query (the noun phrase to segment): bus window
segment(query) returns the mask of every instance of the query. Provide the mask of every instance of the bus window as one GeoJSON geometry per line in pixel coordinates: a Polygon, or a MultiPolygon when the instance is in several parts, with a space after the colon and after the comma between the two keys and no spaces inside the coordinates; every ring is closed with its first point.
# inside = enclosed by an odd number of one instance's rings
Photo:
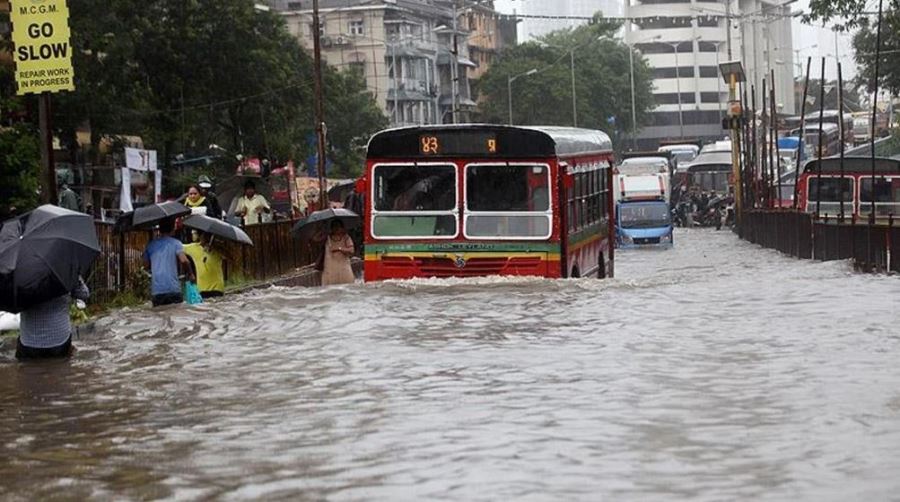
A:
{"type": "Polygon", "coordinates": [[[421,166],[399,165],[379,165],[374,168],[373,177],[374,196],[373,201],[374,216],[372,230],[373,235],[378,238],[429,237],[451,238],[457,236],[457,179],[455,165],[431,165],[421,166]]]}
{"type": "MultiPolygon", "coordinates": [[[[900,215],[900,178],[894,178],[876,177],[874,194],[876,210],[876,216],[900,215]]],[[[872,177],[864,177],[860,179],[860,214],[870,214],[873,194],[872,185],[872,177]]]]}
{"type": "Polygon", "coordinates": [[[851,205],[853,201],[853,178],[847,178],[843,179],[837,178],[821,178],[821,191],[819,188],[819,179],[815,177],[810,177],[808,182],[807,201],[807,212],[816,212],[817,206],[820,214],[825,214],[836,215],[840,214],[840,203],[842,197],[845,204],[844,213],[851,213],[853,209],[851,205]]]}
{"type": "Polygon", "coordinates": [[[728,187],[729,173],[724,171],[703,171],[692,173],[692,185],[700,188],[701,190],[710,192],[714,191],[718,193],[727,193],[728,187]]]}
{"type": "Polygon", "coordinates": [[[547,239],[551,234],[550,203],[550,179],[548,166],[536,165],[471,165],[466,167],[466,214],[465,233],[468,238],[534,238],[547,239]]]}

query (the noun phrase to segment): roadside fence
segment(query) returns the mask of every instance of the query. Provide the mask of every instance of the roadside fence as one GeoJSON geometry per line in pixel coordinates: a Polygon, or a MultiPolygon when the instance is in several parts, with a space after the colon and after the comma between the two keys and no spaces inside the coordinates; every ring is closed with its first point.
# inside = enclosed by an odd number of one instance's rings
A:
{"type": "MultiPolygon", "coordinates": [[[[293,238],[291,231],[296,221],[285,220],[248,226],[243,228],[253,241],[255,246],[243,246],[229,242],[222,242],[221,250],[226,257],[226,279],[238,278],[249,282],[264,281],[289,275],[313,264],[315,252],[309,244],[293,238]]],[[[92,294],[92,301],[98,303],[108,303],[120,294],[128,292],[142,298],[149,294],[149,278],[143,271],[142,253],[154,235],[149,231],[115,232],[113,224],[97,221],[95,224],[101,248],[101,252],[87,281],[92,294]]],[[[317,274],[305,274],[312,277],[303,280],[301,285],[311,285],[318,280],[317,274]]]]}
{"type": "Polygon", "coordinates": [[[869,272],[900,272],[900,252],[892,252],[900,243],[900,228],[891,216],[885,224],[868,225],[868,223],[851,220],[842,220],[826,215],[817,220],[811,214],[785,210],[749,210],[742,215],[742,228],[738,230],[741,238],[768,248],[777,250],[795,257],[822,261],[851,260],[858,269],[869,272]]]}

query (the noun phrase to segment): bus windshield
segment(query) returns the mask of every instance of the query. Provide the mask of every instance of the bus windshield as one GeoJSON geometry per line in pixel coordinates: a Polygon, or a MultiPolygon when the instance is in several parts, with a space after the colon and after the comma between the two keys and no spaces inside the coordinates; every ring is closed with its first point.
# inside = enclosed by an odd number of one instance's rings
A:
{"type": "Polygon", "coordinates": [[[480,165],[467,167],[466,181],[467,209],[473,211],[496,212],[542,212],[549,210],[549,180],[547,166],[495,165],[480,165]]]}
{"type": "Polygon", "coordinates": [[[670,225],[670,216],[667,204],[663,202],[657,203],[621,204],[619,211],[619,223],[622,228],[653,228],[664,227],[670,225]]]}
{"type": "Polygon", "coordinates": [[[455,212],[457,208],[457,185],[456,168],[452,165],[379,165],[374,168],[373,220],[372,232],[375,237],[399,238],[412,237],[434,237],[451,238],[458,233],[455,212]]]}
{"type": "Polygon", "coordinates": [[[731,166],[723,165],[721,170],[712,170],[696,171],[691,173],[692,184],[704,191],[715,191],[719,193],[725,193],[728,191],[729,179],[731,172],[730,170],[731,166]]]}
{"type": "Polygon", "coordinates": [[[550,199],[549,167],[540,165],[517,165],[497,164],[495,165],[471,165],[466,168],[466,235],[472,238],[514,238],[545,239],[551,236],[550,199]]]}

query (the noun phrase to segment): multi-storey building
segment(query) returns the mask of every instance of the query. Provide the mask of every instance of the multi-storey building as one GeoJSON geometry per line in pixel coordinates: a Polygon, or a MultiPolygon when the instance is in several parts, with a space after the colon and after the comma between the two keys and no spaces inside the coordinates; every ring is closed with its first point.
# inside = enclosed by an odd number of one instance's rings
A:
{"type": "MultiPolygon", "coordinates": [[[[497,17],[487,14],[493,11],[491,2],[466,2],[450,0],[320,0],[320,31],[323,58],[330,65],[344,69],[355,69],[363,75],[371,92],[394,125],[440,123],[452,122],[454,118],[459,122],[467,121],[475,106],[471,91],[470,78],[477,78],[493,59],[503,40],[497,27],[497,17]]],[[[313,46],[313,23],[311,2],[278,0],[271,4],[285,16],[289,31],[311,52],[313,46]]]]}
{"type": "Polygon", "coordinates": [[[575,27],[585,23],[598,12],[602,12],[605,17],[620,17],[623,12],[623,4],[621,0],[518,0],[506,2],[507,11],[513,11],[522,16],[519,26],[519,40],[527,40],[542,36],[556,30],[575,27]]]}
{"type": "Polygon", "coordinates": [[[748,83],[756,83],[757,103],[761,103],[761,80],[774,69],[777,106],[780,112],[790,113],[794,110],[793,77],[790,61],[792,52],[790,9],[777,0],[773,2],[758,0],[626,0],[625,16],[631,21],[625,24],[626,42],[642,53],[653,70],[655,108],[651,115],[651,122],[637,135],[643,146],[652,148],[660,140],[686,138],[709,140],[722,137],[721,119],[727,106],[728,91],[717,66],[727,60],[742,60],[748,83]]]}

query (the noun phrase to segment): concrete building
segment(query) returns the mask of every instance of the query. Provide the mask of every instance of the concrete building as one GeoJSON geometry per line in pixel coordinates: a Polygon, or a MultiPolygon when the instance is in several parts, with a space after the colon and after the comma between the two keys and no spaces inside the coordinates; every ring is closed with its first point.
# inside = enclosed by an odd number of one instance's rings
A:
{"type": "Polygon", "coordinates": [[[513,9],[507,9],[523,16],[519,28],[519,39],[525,41],[548,34],[553,31],[566,28],[573,28],[585,23],[597,12],[602,12],[605,17],[620,17],[623,13],[623,0],[517,0],[506,4],[513,9]]]}
{"type": "Polygon", "coordinates": [[[719,73],[718,64],[730,60],[742,60],[749,83],[757,83],[757,103],[760,103],[762,78],[771,70],[775,71],[775,87],[779,112],[792,113],[794,108],[791,23],[789,6],[760,0],[626,0],[625,16],[631,20],[625,27],[626,41],[642,53],[653,69],[655,108],[650,124],[640,131],[638,137],[643,147],[652,148],[661,140],[684,138],[710,140],[722,137],[721,119],[727,107],[728,90],[719,73]]]}
{"type": "MultiPolygon", "coordinates": [[[[320,15],[323,59],[330,65],[343,69],[355,69],[363,75],[371,92],[394,125],[442,123],[452,122],[455,102],[457,122],[467,122],[476,104],[472,96],[470,79],[479,77],[506,41],[501,35],[500,18],[494,13],[492,2],[482,2],[478,5],[450,0],[320,0],[320,15]]],[[[311,52],[313,45],[311,2],[278,0],[270,4],[285,17],[289,31],[311,52]]]]}

